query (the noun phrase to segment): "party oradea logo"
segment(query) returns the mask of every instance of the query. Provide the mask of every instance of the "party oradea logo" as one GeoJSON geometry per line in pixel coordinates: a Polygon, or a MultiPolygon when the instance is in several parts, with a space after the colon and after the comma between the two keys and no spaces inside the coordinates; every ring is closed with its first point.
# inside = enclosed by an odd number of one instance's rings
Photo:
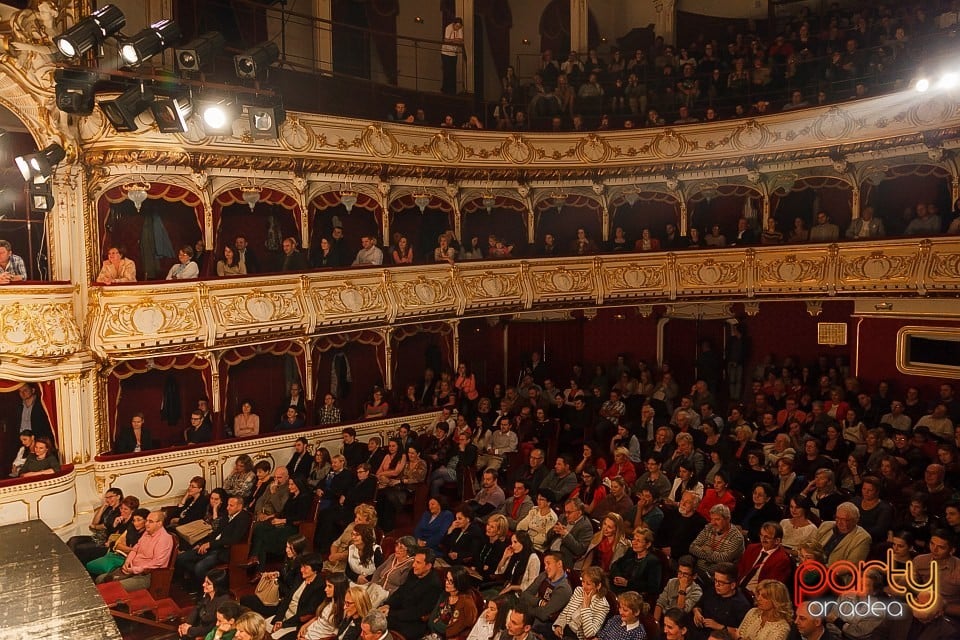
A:
{"type": "Polygon", "coordinates": [[[886,561],[876,560],[854,563],[843,559],[826,565],[818,561],[809,559],[802,562],[795,571],[794,600],[797,607],[807,602],[810,615],[823,618],[834,612],[842,618],[863,617],[878,617],[901,618],[905,616],[904,602],[917,615],[932,614],[938,605],[939,581],[936,559],[930,562],[930,578],[924,582],[917,579],[913,561],[906,561],[903,568],[896,568],[892,549],[887,551],[886,561]],[[873,598],[867,583],[867,572],[874,569],[881,571],[887,578],[888,592],[903,599],[882,600],[873,598]],[[848,599],[839,599],[845,596],[856,596],[848,599]],[[829,593],[830,597],[821,597],[829,593]]]}

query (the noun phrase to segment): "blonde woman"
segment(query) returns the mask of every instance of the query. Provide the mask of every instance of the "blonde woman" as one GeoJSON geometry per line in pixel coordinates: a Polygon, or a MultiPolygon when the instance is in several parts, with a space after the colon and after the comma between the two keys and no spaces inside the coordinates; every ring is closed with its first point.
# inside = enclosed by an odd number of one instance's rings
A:
{"type": "Polygon", "coordinates": [[[97,277],[97,282],[106,284],[136,282],[136,267],[134,261],[126,257],[122,247],[114,245],[109,247],[107,253],[107,260],[103,262],[102,268],[97,277]]]}
{"type": "Polygon", "coordinates": [[[582,563],[583,568],[597,566],[606,572],[610,570],[611,565],[619,559],[631,548],[625,534],[626,526],[621,515],[614,512],[606,515],[601,522],[600,529],[592,538],[582,563]]]}
{"type": "Polygon", "coordinates": [[[793,617],[793,609],[786,586],[781,582],[773,580],[763,580],[758,585],[754,608],[749,610],[738,628],[731,627],[727,629],[734,640],[786,640],[791,630],[791,621],[793,617]]]}
{"type": "Polygon", "coordinates": [[[343,601],[343,618],[338,628],[336,640],[356,640],[360,637],[362,620],[373,608],[370,600],[364,588],[359,586],[353,586],[348,589],[343,601]]]}
{"type": "Polygon", "coordinates": [[[235,626],[236,629],[235,640],[264,640],[269,637],[268,626],[264,618],[258,613],[252,611],[248,611],[237,618],[235,626]]]}

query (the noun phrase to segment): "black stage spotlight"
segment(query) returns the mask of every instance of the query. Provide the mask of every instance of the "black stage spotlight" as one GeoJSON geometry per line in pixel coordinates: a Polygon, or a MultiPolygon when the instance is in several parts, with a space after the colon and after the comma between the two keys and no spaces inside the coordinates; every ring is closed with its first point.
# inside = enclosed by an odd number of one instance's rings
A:
{"type": "Polygon", "coordinates": [[[177,66],[180,71],[199,71],[201,67],[209,64],[214,58],[219,53],[224,49],[226,42],[225,38],[220,32],[210,31],[193,40],[184,46],[175,48],[175,57],[177,66]]]}
{"type": "Polygon", "coordinates": [[[285,111],[283,107],[279,105],[269,105],[265,106],[255,105],[247,105],[250,130],[252,138],[257,139],[276,139],[278,136],[278,129],[285,119],[285,111]]]}
{"type": "Polygon", "coordinates": [[[156,96],[150,107],[152,113],[158,129],[162,133],[182,133],[187,131],[188,127],[186,120],[192,113],[192,105],[188,98],[181,96],[177,97],[171,96],[156,96]]]}
{"type": "Polygon", "coordinates": [[[38,177],[45,179],[50,177],[53,167],[64,159],[66,155],[64,148],[59,143],[52,143],[43,149],[34,153],[21,156],[15,158],[15,162],[25,181],[29,181],[33,178],[38,177]]]}
{"type": "Polygon", "coordinates": [[[139,86],[128,89],[116,99],[99,101],[100,107],[117,132],[131,132],[136,131],[138,127],[136,121],[137,116],[148,108],[153,101],[153,93],[148,89],[139,86]]]}
{"type": "Polygon", "coordinates": [[[183,34],[176,23],[168,19],[163,19],[142,30],[130,38],[123,41],[120,46],[120,56],[124,66],[134,67],[140,65],[151,57],[178,43],[183,34]]]}
{"type": "Polygon", "coordinates": [[[85,18],[63,33],[53,38],[59,51],[68,58],[76,58],[102,43],[105,38],[115,35],[125,26],[125,17],[122,11],[114,5],[106,5],[85,18]]]}
{"type": "Polygon", "coordinates": [[[81,115],[90,115],[94,109],[95,85],[100,76],[95,72],[76,69],[56,69],[55,77],[56,104],[59,109],[67,113],[81,115]]]}
{"type": "Polygon", "coordinates": [[[274,42],[268,42],[257,46],[241,54],[234,57],[235,71],[238,78],[245,79],[258,79],[265,76],[268,68],[272,63],[279,59],[279,46],[274,42]]]}
{"type": "Polygon", "coordinates": [[[47,212],[51,210],[55,204],[55,200],[52,193],[52,187],[50,181],[47,179],[37,177],[29,182],[29,199],[30,207],[32,212],[47,212]]]}
{"type": "Polygon", "coordinates": [[[233,131],[233,124],[238,115],[237,103],[231,98],[201,100],[196,107],[200,116],[205,132],[209,135],[230,135],[233,131]]]}

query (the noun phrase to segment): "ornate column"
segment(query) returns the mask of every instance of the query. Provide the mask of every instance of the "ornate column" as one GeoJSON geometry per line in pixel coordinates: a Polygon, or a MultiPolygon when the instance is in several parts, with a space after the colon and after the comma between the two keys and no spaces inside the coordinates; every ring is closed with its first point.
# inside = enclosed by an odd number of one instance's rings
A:
{"type": "Polygon", "coordinates": [[[383,241],[385,245],[389,242],[390,236],[390,213],[389,208],[391,185],[389,181],[378,181],[376,186],[379,197],[379,203],[383,212],[381,224],[383,241]]]}
{"type": "Polygon", "coordinates": [[[462,242],[464,242],[461,232],[461,213],[460,190],[458,185],[452,182],[445,185],[445,191],[448,196],[453,207],[454,227],[454,236],[462,242]]]}
{"type": "Polygon", "coordinates": [[[301,233],[300,244],[302,248],[308,249],[310,245],[309,214],[308,209],[308,204],[306,200],[306,192],[309,185],[308,181],[300,175],[296,175],[293,180],[293,185],[296,191],[298,204],[300,207],[300,229],[301,233]]]}
{"type": "Polygon", "coordinates": [[[518,184],[517,191],[527,210],[527,239],[529,244],[535,244],[535,224],[534,213],[530,196],[530,188],[525,184],[518,184]]]}
{"type": "Polygon", "coordinates": [[[588,50],[588,19],[589,9],[587,0],[570,0],[570,51],[576,51],[581,54],[586,54],[588,50]]]}
{"type": "Polygon", "coordinates": [[[463,73],[462,81],[465,91],[469,93],[474,93],[474,76],[473,71],[474,67],[475,51],[474,33],[475,23],[474,0],[455,0],[456,14],[463,19],[463,30],[464,50],[458,65],[458,74],[463,73]]]}
{"type": "Polygon", "coordinates": [[[323,73],[333,73],[332,23],[332,8],[333,0],[313,0],[313,15],[320,20],[325,22],[320,22],[315,32],[314,47],[314,69],[323,73]]]}
{"type": "Polygon", "coordinates": [[[303,349],[304,357],[304,375],[302,387],[306,395],[307,401],[311,401],[315,399],[314,394],[314,379],[313,366],[312,343],[310,338],[304,337],[297,340],[303,349]]]}
{"type": "Polygon", "coordinates": [[[606,185],[601,182],[593,182],[592,189],[595,195],[599,196],[601,207],[601,232],[603,242],[608,242],[610,235],[610,224],[609,201],[606,192],[606,185]]]}
{"type": "Polygon", "coordinates": [[[676,0],[653,0],[654,8],[656,12],[655,35],[662,36],[666,44],[675,44],[676,4],[676,0]]]}
{"type": "Polygon", "coordinates": [[[453,346],[453,368],[455,372],[458,369],[459,363],[460,338],[459,331],[459,320],[448,321],[452,328],[453,346]]]}
{"type": "Polygon", "coordinates": [[[389,328],[380,330],[381,335],[384,337],[385,362],[384,381],[384,387],[388,390],[392,389],[393,384],[393,353],[392,340],[393,330],[389,328]]]}

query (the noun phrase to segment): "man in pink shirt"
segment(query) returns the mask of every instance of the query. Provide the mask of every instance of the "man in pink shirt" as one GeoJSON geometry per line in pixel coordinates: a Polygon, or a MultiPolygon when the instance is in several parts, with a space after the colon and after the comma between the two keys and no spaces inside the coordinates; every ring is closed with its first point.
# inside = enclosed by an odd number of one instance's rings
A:
{"type": "Polygon", "coordinates": [[[146,519],[145,531],[138,543],[132,548],[121,568],[100,577],[96,582],[105,582],[111,580],[119,580],[126,591],[150,588],[150,572],[167,566],[175,545],[174,537],[164,529],[165,514],[161,511],[152,511],[146,519]]]}

